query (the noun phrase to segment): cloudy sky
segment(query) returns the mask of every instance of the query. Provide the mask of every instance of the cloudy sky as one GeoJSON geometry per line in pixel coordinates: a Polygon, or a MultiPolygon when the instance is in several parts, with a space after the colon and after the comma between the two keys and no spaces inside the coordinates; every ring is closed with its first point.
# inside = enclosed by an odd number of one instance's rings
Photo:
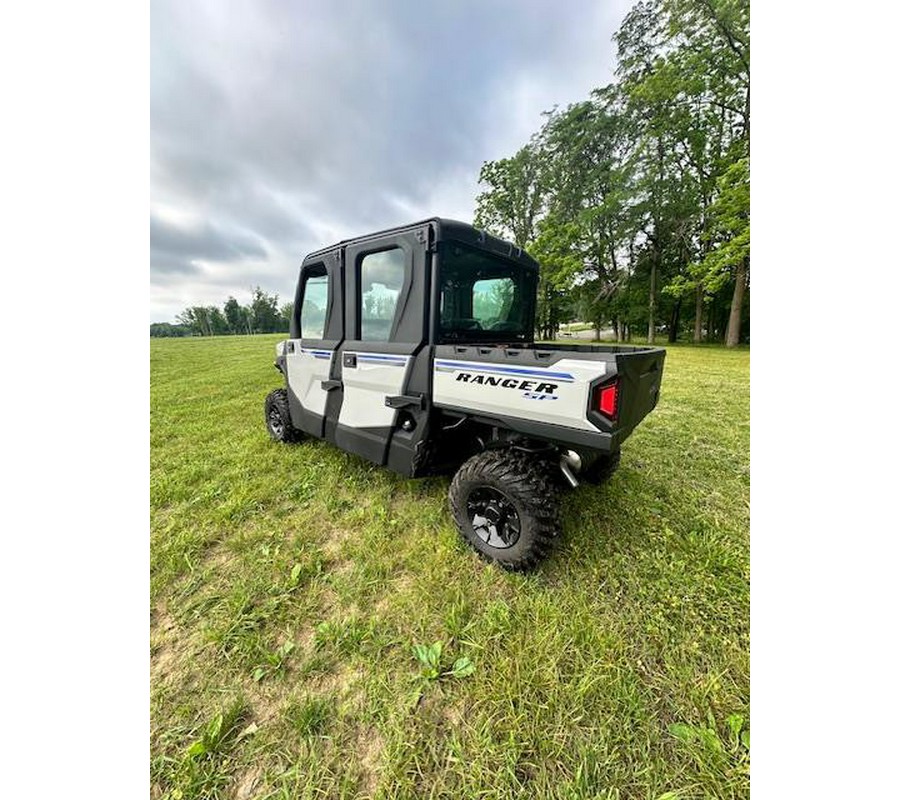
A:
{"type": "Polygon", "coordinates": [[[291,299],[300,261],[307,252],[347,237],[437,214],[471,222],[481,162],[511,155],[541,125],[541,111],[586,98],[591,88],[611,81],[616,58],[611,39],[632,0],[459,0],[441,3],[418,0],[153,0],[151,4],[150,321],[171,321],[186,305],[221,304],[232,294],[245,304],[254,285],[291,299]]]}

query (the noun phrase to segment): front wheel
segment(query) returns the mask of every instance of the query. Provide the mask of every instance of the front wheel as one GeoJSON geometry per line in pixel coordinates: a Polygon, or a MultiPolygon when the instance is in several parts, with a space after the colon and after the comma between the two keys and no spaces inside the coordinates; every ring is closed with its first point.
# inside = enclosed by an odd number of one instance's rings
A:
{"type": "Polygon", "coordinates": [[[511,571],[528,571],[545,557],[559,531],[559,507],[558,490],[543,462],[531,455],[511,449],[487,450],[472,457],[461,466],[451,484],[449,492],[450,508],[460,534],[483,558],[511,571]]]}
{"type": "Polygon", "coordinates": [[[287,391],[283,389],[278,389],[271,392],[267,397],[265,403],[265,415],[267,427],[270,437],[275,441],[284,443],[297,442],[302,436],[302,432],[294,428],[291,423],[287,395],[287,391]]]}

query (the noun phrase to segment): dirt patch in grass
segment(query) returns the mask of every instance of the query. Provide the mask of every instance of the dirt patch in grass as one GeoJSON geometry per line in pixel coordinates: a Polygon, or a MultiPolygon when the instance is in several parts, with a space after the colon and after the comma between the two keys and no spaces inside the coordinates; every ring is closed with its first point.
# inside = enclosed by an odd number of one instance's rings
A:
{"type": "Polygon", "coordinates": [[[172,673],[173,669],[177,662],[177,659],[174,648],[164,642],[156,651],[155,653],[151,653],[150,668],[150,675],[151,685],[159,685],[163,683],[168,675],[172,673]]]}
{"type": "Polygon", "coordinates": [[[461,724],[466,717],[468,710],[467,706],[460,703],[458,704],[448,704],[441,708],[441,712],[447,723],[451,729],[455,728],[461,724]]]}
{"type": "Polygon", "coordinates": [[[282,681],[273,680],[258,683],[248,678],[242,682],[244,696],[248,704],[248,715],[257,725],[262,726],[278,718],[282,709],[289,701],[292,694],[292,687],[287,685],[282,681]]]}
{"type": "Polygon", "coordinates": [[[350,538],[352,532],[342,528],[334,527],[330,527],[322,544],[322,549],[329,561],[330,566],[335,567],[346,562],[342,557],[342,551],[344,542],[350,538]]]}
{"type": "Polygon", "coordinates": [[[230,552],[227,547],[225,541],[219,541],[214,543],[205,551],[202,564],[204,567],[209,568],[214,572],[224,571],[231,563],[235,558],[234,553],[230,552]]]}
{"type": "Polygon", "coordinates": [[[384,616],[391,606],[396,604],[399,597],[408,593],[413,589],[415,582],[412,574],[408,573],[404,573],[391,579],[384,591],[375,601],[373,606],[376,616],[384,616]]]}
{"type": "Polygon", "coordinates": [[[329,697],[337,698],[348,710],[362,707],[363,693],[360,687],[361,674],[346,663],[340,662],[326,671],[316,671],[311,674],[304,675],[305,659],[315,659],[317,654],[313,645],[313,630],[303,631],[300,637],[305,643],[295,651],[296,656],[284,669],[282,674],[256,682],[251,676],[244,677],[241,682],[243,694],[246,698],[253,720],[262,726],[280,718],[286,708],[299,696],[308,695],[324,698],[329,697]]]}
{"type": "Polygon", "coordinates": [[[360,673],[352,668],[348,664],[340,662],[335,670],[315,676],[308,681],[309,690],[319,695],[333,695],[351,705],[363,695],[358,689],[360,677],[360,673]]]}
{"type": "Polygon", "coordinates": [[[294,638],[295,646],[303,653],[309,653],[313,647],[315,632],[315,627],[311,624],[303,626],[294,638]]]}
{"type": "Polygon", "coordinates": [[[373,797],[378,784],[381,756],[384,749],[384,740],[378,731],[371,726],[361,727],[357,735],[355,748],[360,770],[360,789],[363,794],[369,797],[373,797]]]}
{"type": "Polygon", "coordinates": [[[186,633],[162,603],[151,615],[150,640],[151,644],[150,665],[150,675],[151,687],[158,687],[185,677],[184,665],[190,663],[192,654],[196,652],[199,637],[193,633],[186,633]]]}
{"type": "Polygon", "coordinates": [[[263,774],[263,770],[258,767],[252,767],[243,773],[235,778],[233,785],[233,791],[231,795],[235,800],[251,800],[260,784],[263,774]]]}

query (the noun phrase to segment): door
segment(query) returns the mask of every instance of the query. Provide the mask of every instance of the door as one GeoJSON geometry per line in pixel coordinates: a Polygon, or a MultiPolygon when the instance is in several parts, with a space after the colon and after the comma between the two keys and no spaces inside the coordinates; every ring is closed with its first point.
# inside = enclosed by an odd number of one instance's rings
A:
{"type": "Polygon", "coordinates": [[[410,376],[425,341],[425,303],[428,280],[424,269],[425,237],[419,232],[392,235],[346,247],[345,258],[346,297],[345,310],[345,329],[348,335],[339,349],[342,395],[333,432],[334,442],[343,449],[360,455],[378,464],[386,464],[389,445],[396,431],[424,408],[424,399],[406,394],[410,376]]]}
{"type": "Polygon", "coordinates": [[[291,336],[286,345],[286,365],[289,403],[294,426],[315,437],[323,438],[330,392],[339,386],[338,382],[330,380],[337,350],[343,337],[343,318],[341,306],[342,281],[340,252],[336,251],[302,267],[295,300],[295,312],[291,327],[291,336]]]}

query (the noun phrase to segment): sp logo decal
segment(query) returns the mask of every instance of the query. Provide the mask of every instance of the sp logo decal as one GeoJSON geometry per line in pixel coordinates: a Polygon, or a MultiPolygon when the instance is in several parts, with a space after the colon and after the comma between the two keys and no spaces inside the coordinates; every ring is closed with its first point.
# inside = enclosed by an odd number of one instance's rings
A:
{"type": "Polygon", "coordinates": [[[543,393],[531,392],[523,392],[523,397],[527,399],[538,400],[554,400],[559,399],[558,396],[543,393]]]}

